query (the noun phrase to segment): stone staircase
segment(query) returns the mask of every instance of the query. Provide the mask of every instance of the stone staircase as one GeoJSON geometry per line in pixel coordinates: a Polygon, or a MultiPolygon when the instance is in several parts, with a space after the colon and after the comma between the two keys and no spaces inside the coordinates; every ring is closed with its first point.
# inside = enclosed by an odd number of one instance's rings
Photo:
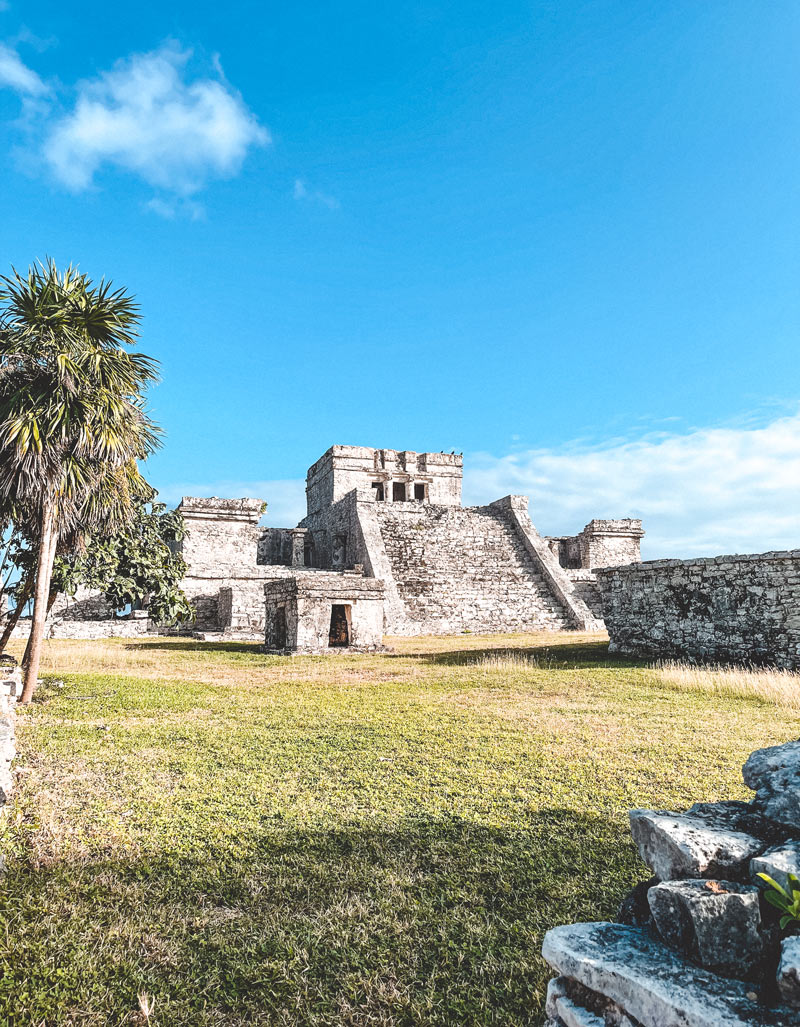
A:
{"type": "Polygon", "coordinates": [[[408,621],[426,623],[426,629],[433,633],[534,631],[539,630],[568,630],[573,627],[566,610],[550,590],[518,534],[500,510],[487,507],[469,508],[400,503],[376,506],[381,535],[408,621]]]}

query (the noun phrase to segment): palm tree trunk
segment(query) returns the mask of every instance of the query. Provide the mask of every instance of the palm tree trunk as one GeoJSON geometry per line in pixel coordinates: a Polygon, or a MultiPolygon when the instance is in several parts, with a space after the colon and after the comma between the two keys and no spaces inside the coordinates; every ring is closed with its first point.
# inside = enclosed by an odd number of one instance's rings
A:
{"type": "MultiPolygon", "coordinates": [[[[51,585],[49,589],[48,596],[45,619],[49,618],[51,612],[59,594],[58,589],[53,589],[51,585]]],[[[21,662],[23,667],[27,667],[30,659],[31,643],[32,633],[30,633],[27,642],[23,657],[21,662]]]]}
{"type": "Polygon", "coordinates": [[[42,642],[46,618],[50,581],[55,554],[55,499],[49,496],[43,504],[39,551],[37,565],[32,624],[28,645],[29,657],[25,670],[23,691],[19,701],[23,704],[30,703],[37,684],[42,642]]]}
{"type": "Polygon", "coordinates": [[[33,592],[33,580],[31,577],[26,583],[18,599],[17,605],[14,610],[9,616],[2,634],[0,637],[0,653],[4,652],[7,646],[13,632],[33,592]]]}

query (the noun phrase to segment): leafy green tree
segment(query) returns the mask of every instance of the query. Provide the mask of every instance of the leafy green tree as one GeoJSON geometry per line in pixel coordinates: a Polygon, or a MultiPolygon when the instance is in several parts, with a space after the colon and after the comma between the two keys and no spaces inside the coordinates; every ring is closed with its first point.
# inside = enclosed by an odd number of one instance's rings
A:
{"type": "Polygon", "coordinates": [[[56,557],[50,592],[74,595],[79,586],[100,590],[115,609],[146,607],[151,618],[160,625],[173,625],[194,619],[194,610],[180,587],[187,566],[175,546],[185,535],[183,518],[177,510],[168,510],[163,503],[142,504],[135,512],[131,521],[115,534],[89,538],[81,550],[75,553],[56,557]]]}
{"type": "Polygon", "coordinates": [[[0,277],[0,509],[13,503],[35,527],[28,538],[36,555],[33,596],[34,606],[22,701],[29,703],[36,684],[53,567],[59,542],[76,531],[95,533],[114,531],[129,522],[138,504],[153,497],[153,491],[140,475],[137,464],[157,448],[160,433],[145,410],[143,392],[157,378],[156,363],[144,354],[129,352],[138,335],[139,311],[132,297],[103,280],[98,286],[71,265],[61,273],[51,259],[20,274],[0,277]]]}

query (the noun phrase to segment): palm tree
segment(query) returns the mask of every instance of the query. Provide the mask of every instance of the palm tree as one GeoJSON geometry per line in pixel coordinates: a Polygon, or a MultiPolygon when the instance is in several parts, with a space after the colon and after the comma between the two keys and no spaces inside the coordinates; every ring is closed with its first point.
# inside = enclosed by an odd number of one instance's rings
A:
{"type": "Polygon", "coordinates": [[[54,557],[59,539],[75,531],[112,530],[131,516],[136,500],[151,490],[138,471],[137,461],[146,458],[158,446],[160,433],[145,411],[143,392],[157,377],[157,363],[145,355],[129,352],[138,335],[139,311],[132,297],[103,280],[98,286],[71,265],[61,273],[51,259],[21,275],[0,276],[0,502],[22,507],[36,527],[36,561],[33,614],[22,701],[29,702],[36,686],[54,557]]]}

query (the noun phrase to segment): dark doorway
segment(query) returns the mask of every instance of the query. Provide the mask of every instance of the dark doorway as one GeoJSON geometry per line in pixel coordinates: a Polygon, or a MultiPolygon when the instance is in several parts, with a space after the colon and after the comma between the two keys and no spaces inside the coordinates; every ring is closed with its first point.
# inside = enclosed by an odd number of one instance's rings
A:
{"type": "Polygon", "coordinates": [[[350,643],[350,628],[349,617],[350,607],[342,604],[332,604],[329,638],[329,647],[347,647],[350,643]]]}
{"type": "Polygon", "coordinates": [[[273,647],[277,649],[282,649],[286,648],[287,635],[286,614],[285,607],[281,606],[276,609],[274,618],[273,629],[273,647]]]}
{"type": "Polygon", "coordinates": [[[393,485],[393,502],[401,502],[406,500],[406,485],[403,483],[394,482],[393,485]]]}
{"type": "Polygon", "coordinates": [[[372,482],[372,487],[375,491],[376,501],[384,501],[385,498],[384,485],[382,482],[372,482]]]}
{"type": "Polygon", "coordinates": [[[426,487],[424,483],[418,483],[414,485],[414,496],[415,500],[420,501],[425,501],[425,489],[426,487]]]}

